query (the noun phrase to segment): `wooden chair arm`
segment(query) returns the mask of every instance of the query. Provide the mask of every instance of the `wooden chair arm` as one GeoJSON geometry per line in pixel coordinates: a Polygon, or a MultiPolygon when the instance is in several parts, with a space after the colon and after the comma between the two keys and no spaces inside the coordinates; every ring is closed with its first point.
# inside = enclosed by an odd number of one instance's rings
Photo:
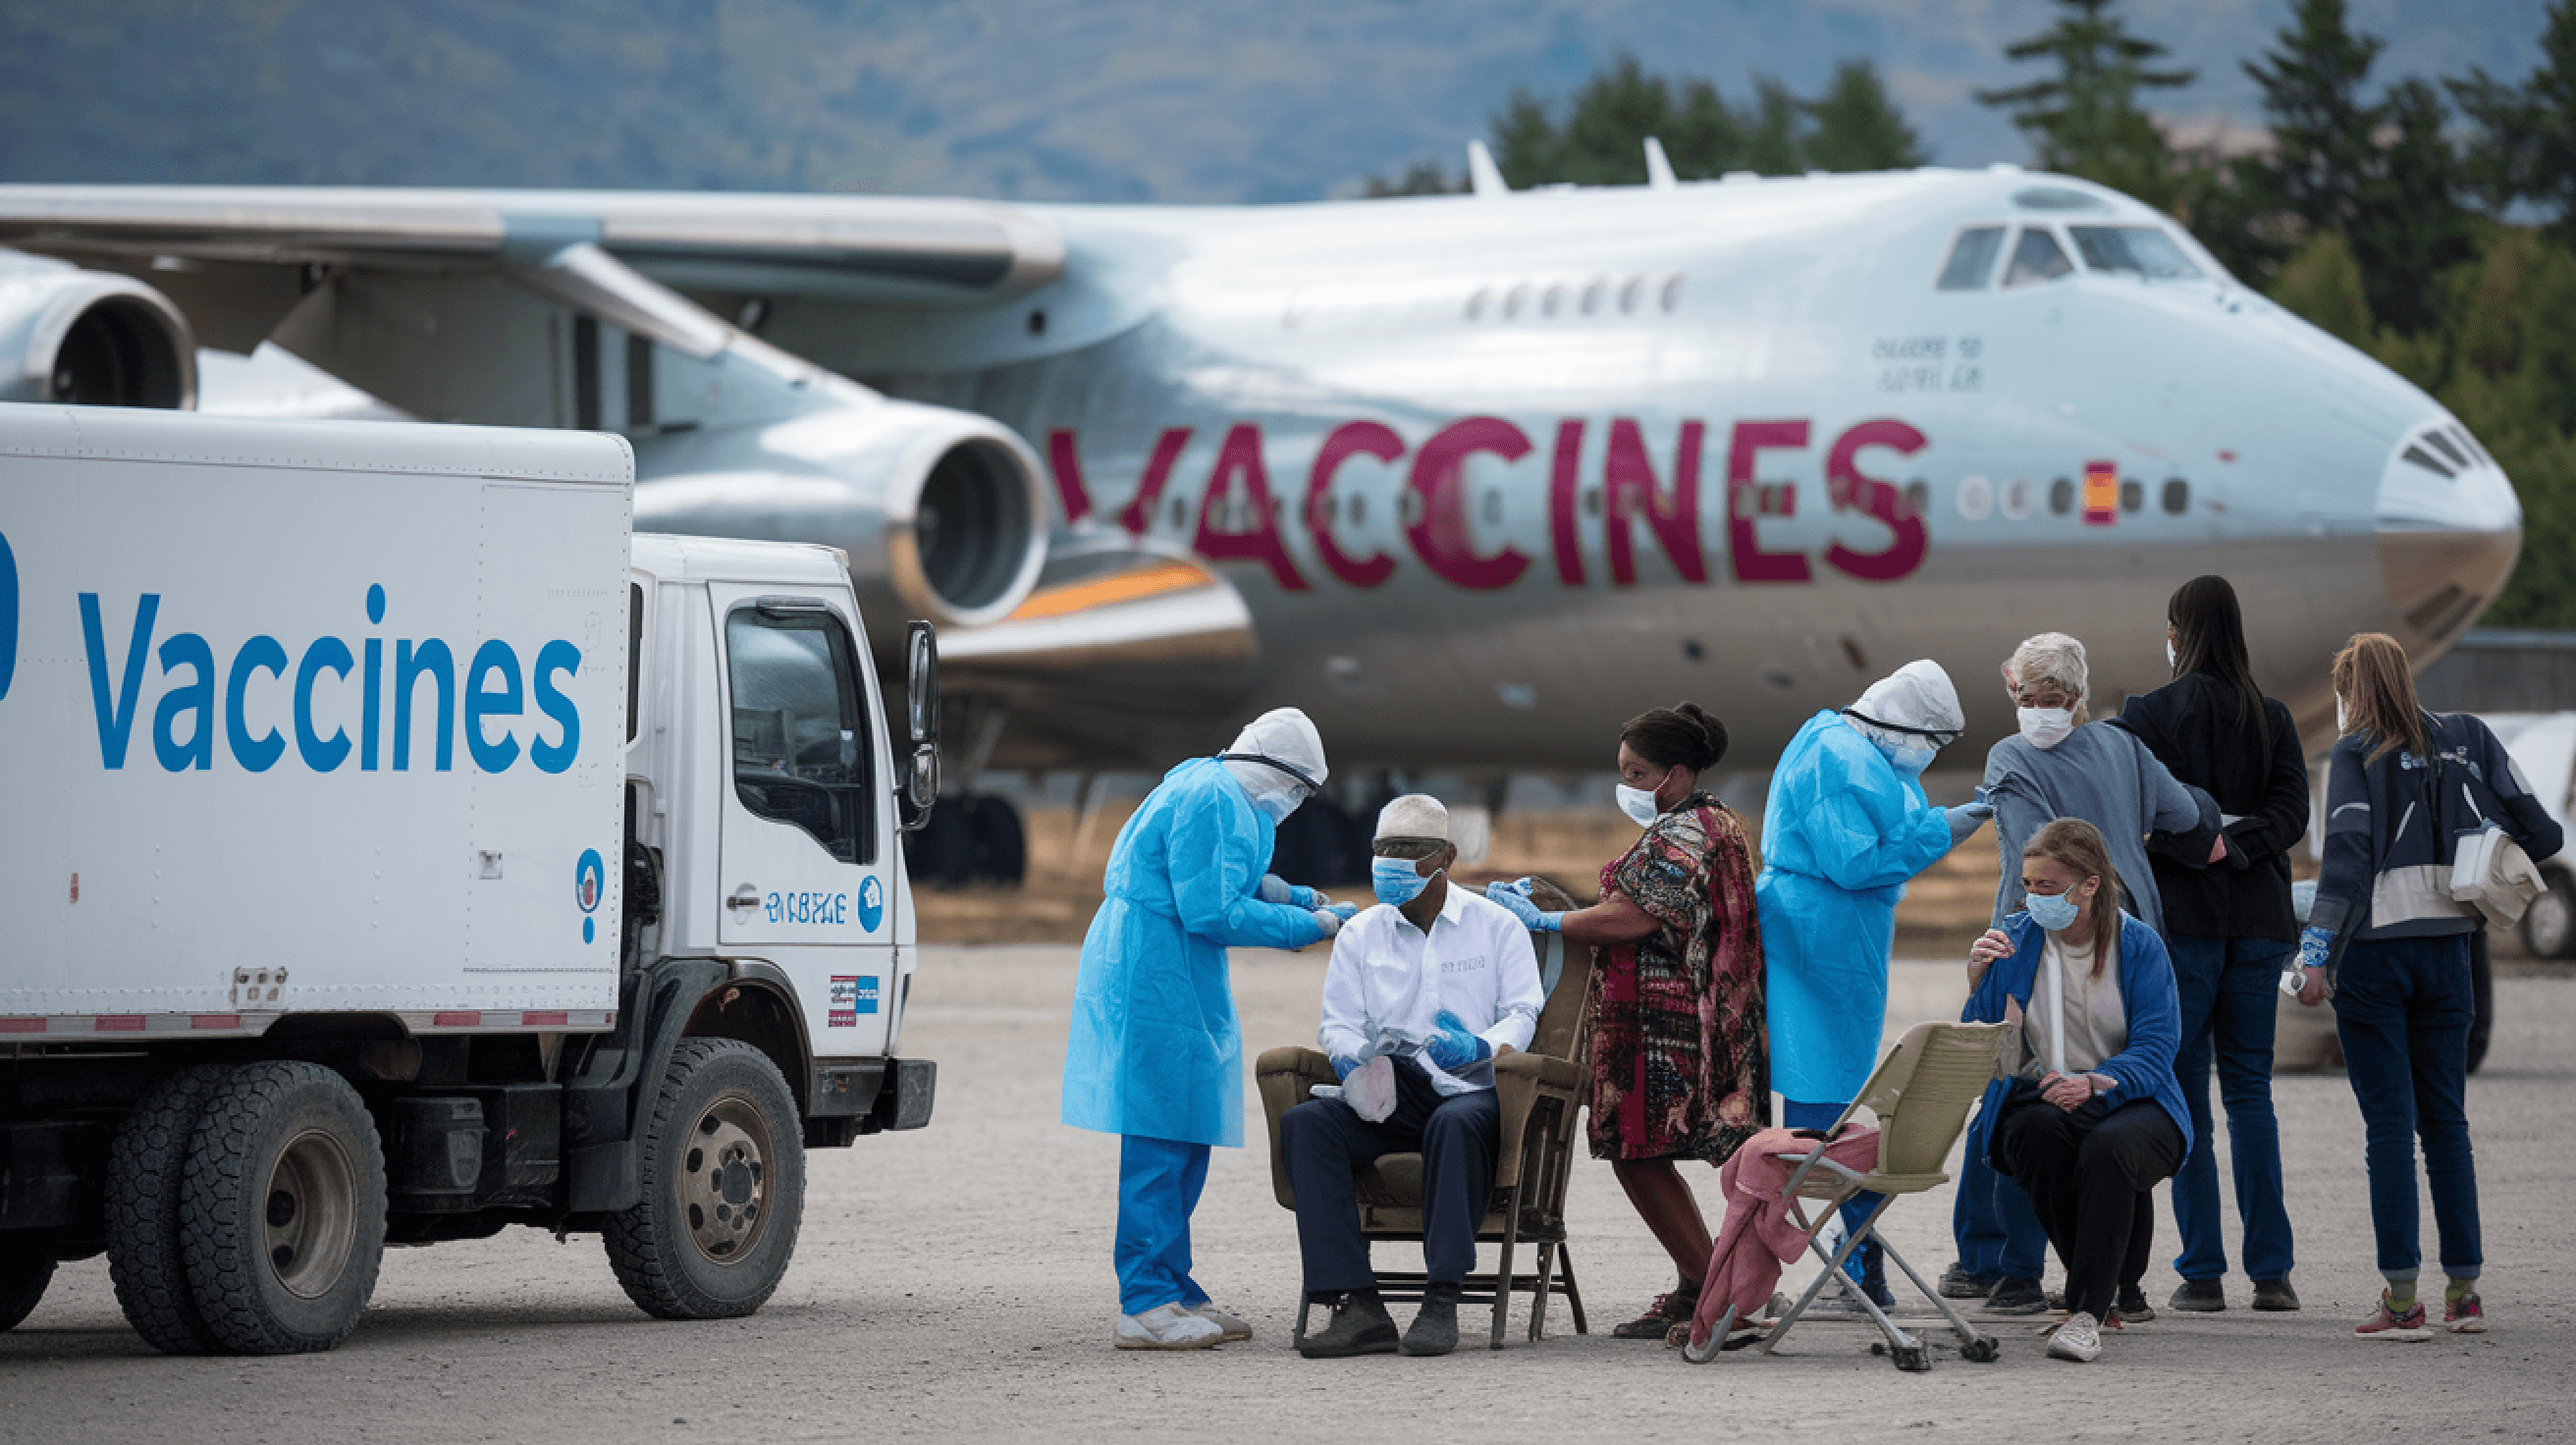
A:
{"type": "Polygon", "coordinates": [[[1268,1132],[1275,1197],[1283,1208],[1294,1209],[1294,1195],[1287,1169],[1281,1138],[1282,1118],[1288,1110],[1309,1100],[1311,1085],[1336,1083],[1337,1078],[1326,1055],[1312,1048],[1289,1046],[1266,1050],[1256,1060],[1256,1080],[1268,1132]]]}

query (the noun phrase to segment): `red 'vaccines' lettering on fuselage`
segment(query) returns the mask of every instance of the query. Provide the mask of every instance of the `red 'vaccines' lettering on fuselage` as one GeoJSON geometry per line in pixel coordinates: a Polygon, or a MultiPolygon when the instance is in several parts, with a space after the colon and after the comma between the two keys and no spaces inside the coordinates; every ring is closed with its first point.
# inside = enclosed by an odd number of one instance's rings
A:
{"type": "MultiPolygon", "coordinates": [[[[1301,506],[1290,509],[1274,490],[1259,423],[1241,422],[1227,427],[1201,486],[1192,546],[1203,558],[1260,563],[1284,591],[1312,590],[1281,535],[1282,522],[1303,522],[1316,559],[1335,580],[1360,589],[1381,585],[1394,574],[1399,560],[1383,550],[1352,556],[1335,532],[1337,484],[1346,465],[1364,457],[1404,474],[1402,531],[1416,559],[1432,573],[1465,590],[1497,590],[1517,583],[1534,559],[1508,543],[1480,551],[1472,532],[1468,462],[1480,453],[1514,464],[1537,449],[1529,434],[1507,419],[1477,415],[1448,423],[1412,449],[1395,429],[1377,421],[1351,420],[1329,430],[1313,457],[1301,506]]],[[[1608,421],[1595,506],[1611,585],[1635,586],[1640,545],[1660,551],[1682,580],[1704,585],[1711,575],[1701,527],[1706,423],[1690,419],[1679,424],[1668,471],[1661,472],[1639,420],[1615,416],[1608,421]]],[[[1872,552],[1834,540],[1822,550],[1822,564],[1858,581],[1895,582],[1919,570],[1929,550],[1928,530],[1897,485],[1862,472],[1860,454],[1874,447],[1911,457],[1928,443],[1921,431],[1897,418],[1873,418],[1849,426],[1826,449],[1824,498],[1829,511],[1864,515],[1887,529],[1888,542],[1872,552]]],[[[1811,451],[1814,431],[1808,419],[1738,420],[1727,435],[1723,491],[1728,569],[1737,584],[1808,583],[1816,560],[1803,548],[1763,542],[1762,522],[1797,518],[1797,484],[1759,479],[1764,453],[1811,451]]],[[[1560,585],[1585,586],[1582,461],[1588,421],[1570,418],[1556,424],[1548,466],[1546,511],[1551,562],[1560,585]]],[[[1162,430],[1116,522],[1139,537],[1153,526],[1195,430],[1176,426],[1162,430]]],[[[1096,510],[1075,429],[1059,428],[1048,433],[1048,458],[1067,522],[1082,522],[1096,510]]],[[[1361,499],[1348,492],[1354,519],[1361,499]]]]}

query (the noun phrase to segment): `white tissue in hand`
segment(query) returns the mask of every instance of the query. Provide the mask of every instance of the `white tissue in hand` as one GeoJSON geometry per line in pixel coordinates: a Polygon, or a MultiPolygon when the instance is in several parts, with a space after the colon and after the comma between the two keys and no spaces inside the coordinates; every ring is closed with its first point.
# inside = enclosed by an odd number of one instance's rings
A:
{"type": "Polygon", "coordinates": [[[1344,1078],[1342,1086],[1344,1100],[1364,1120],[1371,1123],[1382,1122],[1392,1114],[1397,1102],[1396,1082],[1392,1059],[1382,1054],[1371,1059],[1344,1078]]]}

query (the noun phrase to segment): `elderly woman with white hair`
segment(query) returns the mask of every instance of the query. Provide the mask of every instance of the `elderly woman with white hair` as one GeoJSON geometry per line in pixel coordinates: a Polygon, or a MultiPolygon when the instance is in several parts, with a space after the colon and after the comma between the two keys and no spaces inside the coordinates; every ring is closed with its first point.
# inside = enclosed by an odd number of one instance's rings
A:
{"type": "MultiPolygon", "coordinates": [[[[2219,810],[2207,793],[2177,781],[2141,739],[2114,721],[2088,722],[2088,668],[2083,644],[2069,635],[2051,632],[2028,637],[2001,669],[2018,714],[2018,732],[1991,748],[1980,796],[1993,807],[2001,873],[1989,931],[1971,952],[1982,964],[2014,951],[2003,924],[2024,906],[2021,859],[2026,845],[2053,819],[2077,818],[2097,828],[2130,901],[2128,911],[2162,936],[2165,927],[2148,849],[2200,868],[2225,856],[2219,810]]],[[[1987,1120],[1981,1115],[1973,1129],[1954,1224],[1962,1253],[1955,1274],[1977,1282],[1993,1276],[1989,1303],[2006,1312],[2035,1313],[2046,1307],[2037,1272],[2045,1244],[2022,1192],[1983,1168],[1987,1120]]],[[[2137,1280],[2123,1279],[2114,1308],[2128,1321],[2153,1317],[2137,1280]]]]}

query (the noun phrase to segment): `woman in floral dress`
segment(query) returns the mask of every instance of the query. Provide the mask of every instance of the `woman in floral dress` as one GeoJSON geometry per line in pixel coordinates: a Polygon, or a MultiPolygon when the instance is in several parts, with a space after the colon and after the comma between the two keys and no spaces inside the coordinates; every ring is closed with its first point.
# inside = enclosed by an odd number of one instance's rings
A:
{"type": "Polygon", "coordinates": [[[1620,807],[1646,829],[1639,842],[1601,872],[1601,903],[1565,913],[1543,913],[1506,887],[1492,893],[1536,929],[1560,929],[1569,941],[1601,948],[1587,1009],[1590,1031],[1590,1144],[1595,1157],[1608,1158],[1633,1205],[1672,1260],[1681,1282],[1638,1319],[1614,1328],[1617,1337],[1662,1339],[1672,1324],[1689,1320],[1713,1249],[1711,1233],[1678,1162],[1722,1164],[1745,1139],[1770,1123],[1761,949],[1754,890],[1757,869],[1740,820],[1698,782],[1724,755],[1728,739],[1721,721],[1693,703],[1645,713],[1626,724],[1618,753],[1620,807]]]}

